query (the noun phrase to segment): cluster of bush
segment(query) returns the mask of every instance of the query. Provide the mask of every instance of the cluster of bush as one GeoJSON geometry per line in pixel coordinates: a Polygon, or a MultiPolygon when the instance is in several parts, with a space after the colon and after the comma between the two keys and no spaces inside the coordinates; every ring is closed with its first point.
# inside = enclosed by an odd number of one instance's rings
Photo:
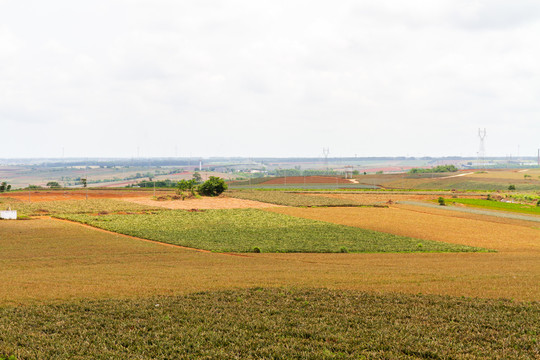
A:
{"type": "Polygon", "coordinates": [[[408,173],[412,174],[427,173],[438,173],[453,172],[457,172],[458,170],[457,166],[451,165],[441,165],[431,168],[415,168],[411,169],[408,173]]]}
{"type": "Polygon", "coordinates": [[[136,184],[138,185],[135,185],[139,187],[150,188],[154,187],[159,188],[173,188],[177,187],[177,183],[172,180],[166,179],[168,180],[162,180],[152,181],[144,180],[136,184]]]}
{"type": "Polygon", "coordinates": [[[215,176],[211,176],[208,180],[202,183],[195,178],[188,180],[180,180],[177,184],[177,192],[182,195],[184,192],[188,192],[192,195],[213,196],[217,196],[224,192],[228,187],[224,179],[215,176]]]}
{"type": "Polygon", "coordinates": [[[7,182],[1,182],[0,185],[0,193],[3,192],[10,191],[11,189],[11,185],[7,184],[7,182]]]}

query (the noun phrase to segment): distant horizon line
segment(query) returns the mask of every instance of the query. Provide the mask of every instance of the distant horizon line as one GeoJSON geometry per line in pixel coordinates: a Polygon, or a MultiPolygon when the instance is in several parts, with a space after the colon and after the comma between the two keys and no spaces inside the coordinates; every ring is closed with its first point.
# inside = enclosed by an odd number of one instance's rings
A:
{"type": "Polygon", "coordinates": [[[305,156],[211,156],[173,156],[123,157],[90,156],[88,157],[79,156],[71,157],[10,157],[0,158],[0,161],[37,161],[35,160],[60,162],[71,161],[87,161],[136,160],[191,160],[195,161],[204,160],[301,160],[340,160],[344,159],[349,160],[369,160],[373,159],[386,160],[425,160],[434,159],[457,160],[511,160],[537,159],[537,156],[515,156],[511,155],[499,156],[485,156],[480,158],[475,156],[453,156],[448,156],[329,156],[326,158],[322,156],[315,157],[305,156]]]}

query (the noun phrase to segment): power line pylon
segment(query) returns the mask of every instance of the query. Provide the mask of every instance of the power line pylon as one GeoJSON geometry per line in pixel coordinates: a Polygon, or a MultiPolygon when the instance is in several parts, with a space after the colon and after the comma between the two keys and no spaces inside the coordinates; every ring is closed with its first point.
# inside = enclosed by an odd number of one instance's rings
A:
{"type": "Polygon", "coordinates": [[[328,170],[328,157],[330,152],[329,148],[323,148],[324,161],[325,168],[328,170]]]}
{"type": "Polygon", "coordinates": [[[487,133],[485,127],[483,130],[479,128],[478,130],[478,134],[480,141],[480,145],[478,154],[478,158],[479,162],[481,159],[484,169],[485,167],[485,141],[487,133]]]}

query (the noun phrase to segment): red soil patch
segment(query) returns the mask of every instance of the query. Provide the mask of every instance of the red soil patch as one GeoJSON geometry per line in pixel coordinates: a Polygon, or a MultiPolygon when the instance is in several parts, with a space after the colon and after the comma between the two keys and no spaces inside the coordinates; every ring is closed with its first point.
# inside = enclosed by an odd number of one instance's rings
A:
{"type": "Polygon", "coordinates": [[[286,177],[274,178],[262,183],[263,184],[305,184],[303,183],[310,184],[351,184],[353,181],[339,177],[325,176],[305,176],[307,177],[299,176],[295,177],[286,177]]]}
{"type": "MultiPolygon", "coordinates": [[[[23,201],[28,201],[30,197],[30,202],[58,201],[67,200],[80,200],[86,198],[86,190],[74,190],[64,191],[60,190],[56,191],[31,191],[29,196],[29,192],[12,192],[0,194],[0,198],[7,197],[23,201]]],[[[149,197],[154,194],[150,191],[144,191],[128,190],[124,191],[120,190],[88,190],[88,199],[115,199],[124,198],[145,197],[149,197]]],[[[170,193],[173,194],[173,192],[169,190],[165,191],[159,191],[158,194],[161,195],[170,193]]]]}

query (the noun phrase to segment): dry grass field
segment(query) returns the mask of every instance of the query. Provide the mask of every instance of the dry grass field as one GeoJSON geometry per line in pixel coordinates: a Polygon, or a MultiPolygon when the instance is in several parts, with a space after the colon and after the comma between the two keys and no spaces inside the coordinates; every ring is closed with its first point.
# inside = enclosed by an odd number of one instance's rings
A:
{"type": "Polygon", "coordinates": [[[267,185],[276,184],[337,184],[347,184],[356,183],[352,180],[346,179],[340,177],[332,176],[291,176],[287,177],[280,177],[271,179],[261,183],[267,185]]]}
{"type": "Polygon", "coordinates": [[[505,170],[499,169],[491,169],[486,171],[476,170],[462,170],[456,173],[434,174],[407,174],[409,173],[389,174],[359,175],[354,177],[360,184],[374,184],[386,189],[447,190],[455,189],[458,190],[483,190],[487,191],[506,190],[510,184],[514,184],[518,190],[533,191],[538,191],[540,188],[540,169],[505,170]]]}
{"type": "MultiPolygon", "coordinates": [[[[365,205],[378,204],[382,204],[390,202],[409,201],[428,201],[435,200],[442,195],[438,193],[430,194],[404,193],[387,193],[383,192],[379,193],[363,193],[359,192],[357,193],[339,193],[335,194],[331,193],[309,194],[309,196],[313,196],[337,199],[349,200],[349,201],[365,205]]],[[[463,193],[458,196],[461,198],[484,198],[486,197],[478,194],[467,194],[463,193]]],[[[449,197],[447,196],[451,195],[447,193],[441,196],[449,197]]]]}
{"type": "MultiPolygon", "coordinates": [[[[471,214],[459,214],[449,213],[444,210],[420,208],[413,206],[398,205],[387,208],[319,208],[310,209],[288,208],[271,209],[271,211],[318,220],[330,221],[335,223],[418,238],[490,248],[498,251],[497,253],[481,254],[455,254],[447,257],[431,254],[424,256],[399,256],[395,258],[387,257],[386,265],[393,270],[387,272],[388,279],[392,279],[392,273],[401,275],[412,269],[428,275],[434,268],[445,279],[438,284],[438,292],[446,294],[486,297],[508,297],[511,291],[513,298],[535,300],[540,299],[540,236],[540,230],[535,223],[471,214]]],[[[422,279],[423,275],[415,278],[422,279]]]]}
{"type": "Polygon", "coordinates": [[[474,173],[466,176],[475,179],[479,178],[486,179],[495,179],[518,180],[524,180],[526,175],[530,176],[531,179],[538,180],[540,173],[540,169],[536,168],[536,169],[507,170],[494,170],[478,171],[474,173]]]}
{"type": "MultiPolygon", "coordinates": [[[[14,191],[7,193],[0,194],[0,200],[11,198],[19,201],[30,202],[65,201],[63,200],[85,200],[88,195],[88,199],[116,199],[140,197],[151,197],[153,193],[151,190],[132,190],[128,189],[124,190],[95,190],[89,189],[88,191],[82,190],[54,190],[18,191],[14,191]]],[[[175,192],[169,189],[170,190],[157,190],[158,194],[161,195],[173,194],[175,192]]]]}
{"type": "Polygon", "coordinates": [[[537,228],[537,223],[520,222],[520,225],[512,224],[506,224],[506,219],[495,222],[491,222],[491,217],[483,216],[474,216],[470,219],[468,214],[457,216],[444,210],[417,207],[408,205],[395,205],[388,208],[315,208],[311,209],[291,208],[281,208],[272,210],[280,213],[307,218],[332,222],[339,224],[359,227],[377,231],[385,232],[422,239],[426,239],[490,248],[500,251],[517,251],[540,252],[540,232],[537,228]]]}

